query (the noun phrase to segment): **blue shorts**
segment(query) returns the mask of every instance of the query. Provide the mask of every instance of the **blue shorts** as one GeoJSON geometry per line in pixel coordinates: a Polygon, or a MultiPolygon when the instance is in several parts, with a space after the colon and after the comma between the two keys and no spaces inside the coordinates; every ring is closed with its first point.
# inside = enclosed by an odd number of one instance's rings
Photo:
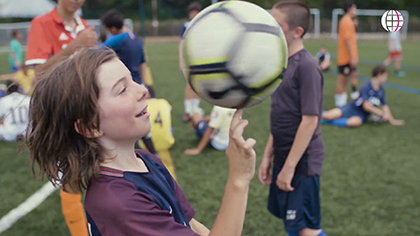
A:
{"type": "Polygon", "coordinates": [[[365,116],[365,115],[354,109],[348,104],[343,107],[340,108],[343,114],[342,115],[343,118],[349,118],[353,116],[357,116],[361,118],[364,124],[367,120],[369,118],[365,116]]]}
{"type": "Polygon", "coordinates": [[[279,189],[276,184],[277,177],[280,172],[280,169],[274,166],[268,202],[268,210],[277,217],[283,219],[286,231],[298,231],[306,228],[317,229],[321,229],[320,221],[321,223],[320,198],[320,180],[319,176],[311,177],[307,177],[295,176],[292,180],[292,186],[295,190],[291,192],[285,192],[279,189]]]}
{"type": "MultiPolygon", "coordinates": [[[[200,138],[202,138],[205,132],[208,128],[208,123],[206,121],[202,120],[197,124],[196,129],[196,135],[200,138]]],[[[211,144],[211,139],[208,145],[208,146],[213,148],[213,146],[211,144]]]]}

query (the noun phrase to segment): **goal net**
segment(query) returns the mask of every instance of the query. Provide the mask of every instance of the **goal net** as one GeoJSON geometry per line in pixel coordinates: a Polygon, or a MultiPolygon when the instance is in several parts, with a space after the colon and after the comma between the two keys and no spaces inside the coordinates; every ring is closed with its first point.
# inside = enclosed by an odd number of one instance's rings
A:
{"type": "MultiPolygon", "coordinates": [[[[381,22],[381,18],[383,14],[390,10],[382,10],[362,9],[358,9],[357,14],[358,24],[356,37],[364,39],[377,39],[388,38],[388,32],[382,27],[381,22]]],[[[339,17],[344,14],[344,10],[336,8],[338,9],[333,9],[332,16],[332,25],[331,34],[332,38],[337,38],[338,26],[339,21],[339,17]]],[[[409,15],[408,11],[399,11],[404,19],[404,23],[401,29],[401,39],[405,40],[407,36],[408,22],[409,15]]]]}

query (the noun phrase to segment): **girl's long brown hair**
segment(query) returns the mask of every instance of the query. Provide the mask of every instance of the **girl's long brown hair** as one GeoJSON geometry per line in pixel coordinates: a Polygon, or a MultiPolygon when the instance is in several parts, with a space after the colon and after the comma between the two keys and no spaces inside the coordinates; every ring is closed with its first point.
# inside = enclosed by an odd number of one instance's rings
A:
{"type": "Polygon", "coordinates": [[[99,173],[99,166],[103,159],[103,149],[94,138],[88,138],[88,131],[99,130],[100,126],[98,107],[99,90],[97,82],[97,71],[102,64],[116,58],[115,53],[110,50],[88,49],[83,49],[68,59],[60,63],[43,74],[34,90],[30,106],[31,124],[31,131],[28,138],[28,145],[32,162],[32,171],[42,177],[46,176],[55,185],[61,184],[72,191],[81,191],[86,188],[88,180],[99,173]],[[76,132],[76,125],[79,132],[76,132]]]}

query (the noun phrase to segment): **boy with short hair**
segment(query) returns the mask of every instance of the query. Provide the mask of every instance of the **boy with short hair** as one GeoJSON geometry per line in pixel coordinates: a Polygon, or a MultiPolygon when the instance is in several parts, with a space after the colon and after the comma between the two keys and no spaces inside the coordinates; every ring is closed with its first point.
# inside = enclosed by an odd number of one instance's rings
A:
{"type": "Polygon", "coordinates": [[[142,85],[146,76],[146,71],[147,65],[144,52],[143,45],[143,41],[127,27],[124,27],[124,16],[121,12],[116,9],[112,9],[107,12],[101,17],[101,21],[105,28],[114,36],[104,42],[103,45],[112,48],[117,54],[120,59],[124,64],[130,71],[134,81],[142,85]]]}
{"type": "Polygon", "coordinates": [[[22,42],[22,33],[18,30],[13,30],[12,33],[12,39],[10,42],[10,49],[9,62],[11,67],[11,71],[12,73],[17,72],[20,68],[22,64],[23,60],[22,49],[21,40],[22,42]]]}
{"type": "MultiPolygon", "coordinates": [[[[185,113],[184,111],[183,121],[186,122],[190,121],[193,115],[194,110],[195,110],[199,109],[200,99],[200,97],[192,90],[191,86],[187,83],[184,92],[184,105],[185,113]]],[[[189,24],[200,11],[201,11],[202,7],[200,3],[198,2],[192,2],[188,7],[188,11],[189,21],[185,22],[182,27],[181,34],[181,40],[189,24]]],[[[180,40],[179,47],[179,67],[182,72],[181,61],[181,42],[180,40]]]]}
{"type": "Polygon", "coordinates": [[[359,127],[366,122],[371,114],[377,116],[383,121],[388,122],[392,125],[404,125],[404,120],[396,120],[393,116],[385,98],[385,90],[383,85],[387,80],[388,75],[386,67],[383,65],[377,65],[372,70],[372,76],[371,80],[362,85],[360,89],[360,96],[357,100],[352,102],[341,108],[334,108],[323,113],[323,124],[329,124],[341,127],[359,127]]]}
{"type": "Polygon", "coordinates": [[[200,142],[196,148],[190,149],[185,150],[184,154],[189,155],[198,155],[203,151],[205,147],[209,146],[217,150],[226,150],[229,143],[229,126],[233,116],[235,109],[214,106],[210,116],[204,117],[198,112],[192,116],[192,125],[196,132],[196,135],[200,138],[200,142]]]}
{"type": "Polygon", "coordinates": [[[282,82],[272,96],[271,111],[271,131],[259,170],[259,180],[264,185],[271,185],[268,203],[268,210],[274,215],[282,219],[289,236],[326,236],[321,227],[320,194],[320,178],[324,156],[324,144],[321,134],[320,124],[323,99],[323,75],[314,57],[304,48],[303,37],[309,28],[311,16],[309,8],[304,3],[293,1],[283,1],[273,5],[272,14],[283,30],[288,46],[288,66],[282,82]],[[272,175],[270,173],[274,154],[274,163],[272,175]]]}
{"type": "Polygon", "coordinates": [[[356,4],[348,0],[346,0],[343,5],[343,9],[345,13],[341,19],[339,23],[338,32],[337,63],[338,67],[338,74],[335,95],[335,106],[340,107],[346,105],[347,101],[347,82],[349,77],[351,77],[352,92],[350,95],[353,100],[357,99],[359,95],[357,90],[358,82],[357,66],[359,58],[358,57],[358,52],[357,45],[355,24],[353,20],[357,15],[357,9],[356,4]]]}

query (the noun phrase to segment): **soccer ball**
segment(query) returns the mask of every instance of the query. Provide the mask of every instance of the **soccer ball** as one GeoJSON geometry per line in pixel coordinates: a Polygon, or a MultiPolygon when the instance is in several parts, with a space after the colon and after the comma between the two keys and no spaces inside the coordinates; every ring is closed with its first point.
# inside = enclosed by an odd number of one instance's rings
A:
{"type": "Polygon", "coordinates": [[[184,34],[181,45],[181,63],[184,76],[195,92],[205,100],[215,105],[230,108],[243,108],[256,105],[271,95],[281,82],[282,77],[287,64],[287,44],[282,30],[274,18],[264,9],[254,4],[241,1],[226,1],[211,5],[198,14],[189,24],[184,34]]]}
{"type": "Polygon", "coordinates": [[[377,115],[373,114],[372,113],[371,118],[373,123],[375,124],[379,124],[383,123],[383,121],[381,117],[377,115]]]}

